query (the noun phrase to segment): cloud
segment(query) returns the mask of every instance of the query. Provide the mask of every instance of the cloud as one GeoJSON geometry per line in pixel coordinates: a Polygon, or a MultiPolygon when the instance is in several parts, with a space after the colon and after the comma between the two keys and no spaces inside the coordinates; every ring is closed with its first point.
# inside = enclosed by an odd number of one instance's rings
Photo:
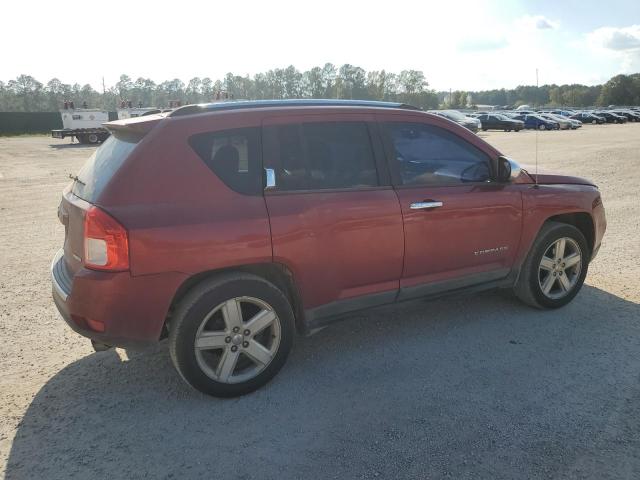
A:
{"type": "Polygon", "coordinates": [[[557,29],[559,26],[559,22],[551,20],[541,15],[535,16],[525,16],[519,19],[518,23],[523,27],[529,29],[546,30],[553,29],[557,29]]]}
{"type": "Polygon", "coordinates": [[[640,25],[632,25],[627,27],[602,27],[595,30],[587,35],[587,44],[594,50],[618,59],[622,61],[621,67],[626,71],[634,71],[640,68],[640,25]]]}
{"type": "Polygon", "coordinates": [[[588,35],[590,42],[596,46],[616,51],[624,51],[640,49],[640,25],[631,25],[633,26],[619,28],[611,27],[602,27],[592,32],[588,35]]]}

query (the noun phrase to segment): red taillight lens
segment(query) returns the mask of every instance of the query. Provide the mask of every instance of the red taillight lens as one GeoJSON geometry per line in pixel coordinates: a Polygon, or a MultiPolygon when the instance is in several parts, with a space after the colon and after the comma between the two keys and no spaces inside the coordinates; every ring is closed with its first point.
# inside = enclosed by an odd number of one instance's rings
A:
{"type": "Polygon", "coordinates": [[[97,207],[93,206],[86,211],[84,225],[84,262],[86,267],[91,269],[109,271],[124,271],[129,269],[129,259],[128,236],[127,231],[112,217],[97,207]]]}

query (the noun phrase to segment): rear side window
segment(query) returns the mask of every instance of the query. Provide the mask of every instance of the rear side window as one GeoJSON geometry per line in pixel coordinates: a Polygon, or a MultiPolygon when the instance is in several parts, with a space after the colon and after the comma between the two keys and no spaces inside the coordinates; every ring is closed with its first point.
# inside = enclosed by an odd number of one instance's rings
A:
{"type": "Polygon", "coordinates": [[[265,156],[265,166],[274,169],[276,176],[276,188],[281,191],[302,190],[347,189],[378,186],[377,171],[367,125],[363,122],[321,122],[272,126],[265,127],[264,132],[265,156]]]}
{"type": "Polygon", "coordinates": [[[262,190],[262,176],[260,168],[260,158],[259,127],[251,127],[217,132],[197,134],[189,138],[189,144],[210,170],[214,172],[228,187],[239,193],[250,195],[259,195],[262,190]]]}
{"type": "Polygon", "coordinates": [[[484,182],[490,180],[490,167],[489,158],[481,151],[458,136],[438,127],[417,123],[387,123],[385,126],[393,149],[394,167],[398,173],[401,185],[447,185],[471,182],[484,182]]]}
{"type": "Polygon", "coordinates": [[[84,165],[77,176],[77,180],[73,183],[72,192],[77,196],[91,203],[95,203],[107,184],[122,165],[131,152],[137,144],[138,137],[126,137],[111,135],[93,154],[84,165]]]}

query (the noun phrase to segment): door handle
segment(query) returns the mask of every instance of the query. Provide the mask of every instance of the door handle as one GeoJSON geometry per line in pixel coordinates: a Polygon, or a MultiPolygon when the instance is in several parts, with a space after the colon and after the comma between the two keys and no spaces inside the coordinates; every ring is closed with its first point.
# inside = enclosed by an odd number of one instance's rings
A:
{"type": "Polygon", "coordinates": [[[429,209],[438,208],[443,206],[443,202],[441,201],[436,201],[431,200],[427,201],[411,203],[410,205],[410,209],[414,210],[429,209]]]}

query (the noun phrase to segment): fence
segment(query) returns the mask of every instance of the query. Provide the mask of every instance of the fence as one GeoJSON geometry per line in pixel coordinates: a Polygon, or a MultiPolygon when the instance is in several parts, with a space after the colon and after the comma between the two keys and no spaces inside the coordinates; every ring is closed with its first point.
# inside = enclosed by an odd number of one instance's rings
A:
{"type": "MultiPolygon", "coordinates": [[[[62,122],[60,112],[0,112],[0,135],[14,135],[36,133],[50,133],[51,129],[62,129],[62,122]]],[[[109,121],[118,119],[117,112],[109,112],[109,121]]]]}
{"type": "Polygon", "coordinates": [[[53,129],[62,128],[62,122],[60,112],[0,112],[0,135],[34,133],[48,133],[53,129]]]}

